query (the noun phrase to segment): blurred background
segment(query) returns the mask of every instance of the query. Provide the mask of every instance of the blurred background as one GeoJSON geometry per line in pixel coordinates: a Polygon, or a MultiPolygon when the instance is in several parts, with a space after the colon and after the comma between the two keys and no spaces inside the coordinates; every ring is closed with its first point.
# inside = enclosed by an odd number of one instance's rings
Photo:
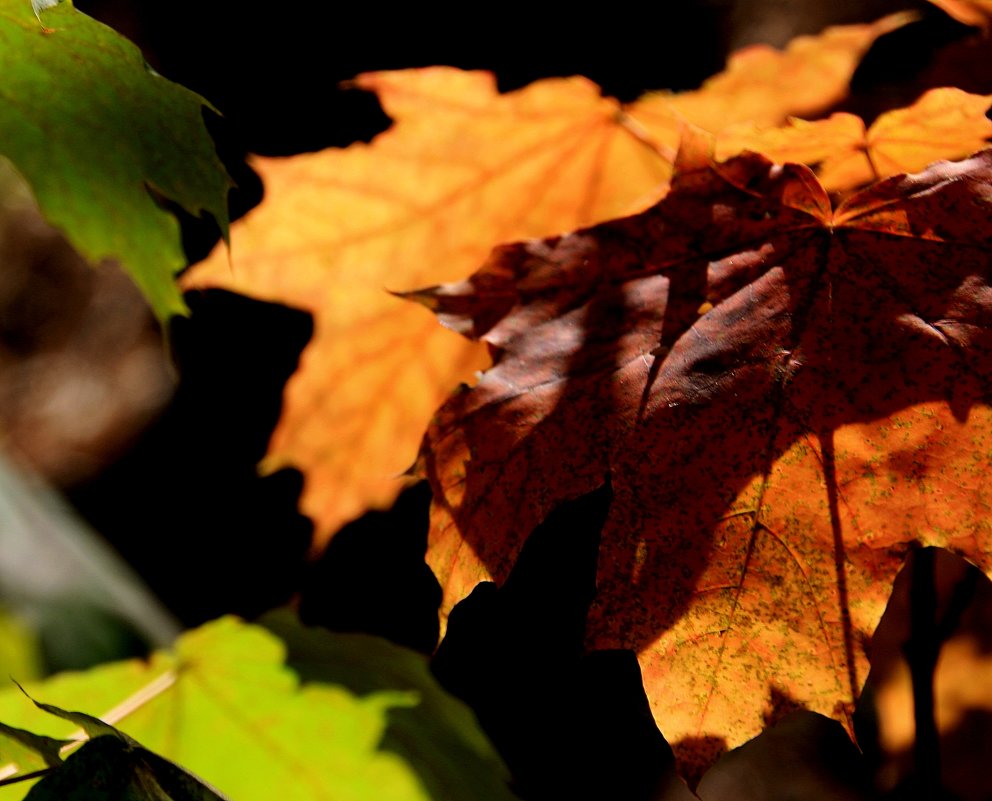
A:
{"type": "MultiPolygon", "coordinates": [[[[140,573],[182,622],[190,625],[226,611],[257,612],[292,594],[305,550],[307,521],[291,516],[300,479],[290,474],[258,479],[255,469],[279,412],[281,390],[311,332],[305,315],[217,292],[189,297],[193,317],[174,321],[163,345],[161,332],[130,282],[112,264],[91,270],[34,211],[28,193],[9,175],[0,181],[0,438],[7,459],[60,492],[140,573]]],[[[685,1],[646,13],[632,4],[613,4],[600,15],[536,15],[504,3],[480,17],[451,20],[450,13],[423,7],[400,8],[386,16],[363,4],[315,4],[254,10],[234,2],[78,0],[77,8],[107,23],[137,43],[154,69],[204,95],[224,116],[207,118],[237,187],[230,197],[235,218],[260,201],[262,188],[243,161],[246,153],[285,155],[368,140],[390,125],[372,94],[342,89],[340,83],[363,71],[439,64],[493,70],[506,91],[546,76],[582,74],[601,84],[604,92],[629,101],[649,89],[692,89],[721,68],[729,51],[759,41],[783,47],[795,35],[817,32],[829,24],[869,21],[907,6],[921,9],[927,20],[877,45],[850,103],[869,107],[878,94],[928,81],[943,48],[967,39],[966,30],[925,3],[884,0],[849,2],[741,0],[685,1]]],[[[212,226],[184,218],[185,242],[191,262],[203,257],[218,239],[212,226]]]]}
{"type": "MultiPolygon", "coordinates": [[[[40,218],[16,177],[3,172],[0,181],[0,581],[2,643],[28,643],[0,656],[0,666],[20,678],[136,654],[169,642],[177,631],[231,611],[250,618],[297,596],[313,620],[340,628],[363,629],[429,652],[437,633],[437,588],[422,562],[429,494],[419,487],[404,495],[392,513],[375,513],[345,529],[319,565],[307,564],[310,523],[295,511],[301,476],[290,470],[262,478],[255,470],[279,413],[282,389],[311,333],[311,320],[301,312],[218,292],[190,294],[191,317],[173,321],[164,335],[130,281],[112,263],[91,268],[40,218]]],[[[260,200],[263,188],[244,162],[245,153],[286,155],[369,140],[390,125],[374,97],[338,86],[360,72],[437,64],[493,70],[506,91],[547,76],[583,74],[623,101],[650,89],[691,89],[721,69],[729,51],[757,42],[783,46],[793,37],[835,24],[871,21],[896,10],[919,8],[922,20],[878,41],[858,72],[846,108],[870,119],[886,108],[910,102],[926,88],[950,83],[975,92],[992,92],[990,45],[927,3],[895,0],[711,0],[662,4],[611,3],[595,15],[500,5],[452,19],[452,13],[412,3],[386,12],[373,4],[267,4],[253,7],[230,0],[76,0],[75,7],[111,25],[137,44],[155,70],[203,95],[223,114],[207,119],[238,188],[231,195],[232,214],[239,217],[260,200]]],[[[209,225],[184,218],[184,240],[191,262],[205,256],[218,237],[209,225]]]]}

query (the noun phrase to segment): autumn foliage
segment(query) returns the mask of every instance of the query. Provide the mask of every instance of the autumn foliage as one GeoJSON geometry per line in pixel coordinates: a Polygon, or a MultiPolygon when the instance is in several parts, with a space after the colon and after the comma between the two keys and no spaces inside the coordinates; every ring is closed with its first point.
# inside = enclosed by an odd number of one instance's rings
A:
{"type": "Polygon", "coordinates": [[[789,114],[822,112],[841,99],[858,60],[876,37],[908,20],[902,14],[871,25],[832,29],[819,37],[802,37],[783,52],[756,46],[733,56],[724,72],[695,92],[650,94],[625,108],[584,79],[549,79],[503,96],[496,92],[494,76],[442,68],[360,76],[354,85],[375,92],[395,125],[370,144],[283,159],[256,159],[253,163],[266,185],[266,199],[232,232],[233,267],[223,246],[184,277],[185,288],[221,287],[313,312],[316,334],[287,390],[285,411],[272,439],[266,465],[270,469],[293,464],[308,475],[301,508],[316,522],[320,542],[367,508],[389,505],[402,485],[396,478],[412,465],[427,421],[450,390],[486,365],[485,352],[439,328],[429,315],[389,294],[467,277],[500,242],[557,233],[644,209],[664,194],[685,121],[712,130],[753,120],[767,126],[784,123],[789,114]]]}
{"type": "Polygon", "coordinates": [[[715,165],[703,139],[684,141],[671,194],[644,214],[549,240],[502,248],[467,282],[430,293],[444,321],[497,347],[497,363],[474,388],[445,403],[428,432],[424,461],[436,493],[432,563],[453,603],[483,577],[505,580],[522,539],[557,502],[594,490],[610,475],[615,496],[603,535],[597,594],[587,625],[591,647],[637,649],[659,724],[674,738],[718,734],[737,744],[760,732],[773,686],[818,712],[846,718],[868,671],[864,647],[881,616],[893,580],[911,543],[947,546],[987,566],[986,456],[989,339],[982,273],[990,164],[988,156],[876,185],[835,208],[808,170],[748,155],[715,165]]]}
{"type": "Polygon", "coordinates": [[[990,573],[992,317],[989,259],[992,206],[991,96],[938,87],[870,122],[833,108],[846,96],[851,74],[874,40],[911,20],[898,15],[797,40],[785,52],[758,46],[734,55],[724,72],[692,93],[648,95],[626,106],[603,96],[587,79],[553,79],[499,95],[491,75],[439,68],[359,76],[354,86],[376,92],[395,125],[369,144],[253,164],[267,186],[265,202],[232,228],[231,256],[220,248],[183,278],[185,288],[223,287],[308,310],[315,318],[315,336],[290,384],[264,467],[296,466],[306,474],[302,508],[314,521],[321,547],[345,521],[392,502],[409,474],[428,478],[434,494],[428,561],[444,589],[444,617],[482,581],[505,582],[527,537],[556,506],[610,484],[614,495],[600,544],[596,593],[585,630],[588,648],[636,650],[656,722],[669,742],[709,739],[736,747],[763,731],[778,697],[850,725],[869,667],[867,647],[907,553],[920,546],[943,545],[990,573]]]}

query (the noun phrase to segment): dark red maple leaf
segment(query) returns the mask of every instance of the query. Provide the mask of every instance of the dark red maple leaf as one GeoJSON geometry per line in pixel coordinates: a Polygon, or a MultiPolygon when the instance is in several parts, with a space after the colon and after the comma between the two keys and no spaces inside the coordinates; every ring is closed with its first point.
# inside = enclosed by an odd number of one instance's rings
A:
{"type": "Polygon", "coordinates": [[[918,544],[947,546],[989,569],[992,543],[986,476],[992,464],[992,225],[992,151],[876,184],[832,210],[827,194],[807,167],[780,166],[752,153],[716,165],[706,139],[692,135],[683,143],[671,194],[644,213],[558,237],[501,247],[470,280],[416,293],[449,327],[491,344],[496,362],[476,386],[456,394],[439,410],[425,438],[421,463],[435,492],[429,559],[444,588],[446,611],[481,579],[505,579],[524,539],[555,503],[591,491],[611,475],[615,497],[600,545],[597,595],[586,627],[589,647],[636,648],[657,722],[668,739],[709,737],[736,746],[760,731],[776,696],[845,721],[866,673],[865,642],[880,618],[893,579],[908,549],[918,544]]]}

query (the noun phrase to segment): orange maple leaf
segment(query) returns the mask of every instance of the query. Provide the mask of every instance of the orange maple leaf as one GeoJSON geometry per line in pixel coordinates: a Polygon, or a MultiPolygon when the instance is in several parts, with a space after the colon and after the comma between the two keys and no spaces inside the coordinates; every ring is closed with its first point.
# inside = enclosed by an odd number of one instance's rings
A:
{"type": "Polygon", "coordinates": [[[220,249],[184,276],[183,288],[220,287],[311,311],[316,333],[287,389],[281,417],[262,468],[298,467],[305,475],[301,509],[314,520],[319,546],[342,524],[370,508],[388,505],[403,486],[397,477],[414,461],[423,429],[448,392],[487,364],[483,350],[439,329],[427,312],[388,294],[469,276],[498,242],[555,233],[645,208],[664,194],[683,120],[711,119],[714,125],[750,118],[781,123],[786,115],[824,108],[843,96],[851,70],[873,39],[908,19],[904,14],[869,25],[830,29],[820,37],[805,37],[783,54],[766,47],[733,56],[727,72],[697,92],[649,99],[625,109],[584,79],[542,81],[517,92],[498,95],[491,75],[440,68],[361,76],[356,85],[376,92],[397,124],[370,144],[283,159],[254,159],[267,190],[262,205],[232,227],[233,270],[220,249]],[[812,77],[810,92],[796,93],[790,80],[812,77]]]}
{"type": "Polygon", "coordinates": [[[817,36],[798,36],[783,51],[764,45],[752,45],[732,54],[724,71],[706,81],[699,90],[677,94],[666,92],[651,93],[632,104],[628,109],[657,140],[674,150],[680,141],[682,124],[687,123],[714,133],[734,124],[749,123],[763,128],[782,124],[791,116],[814,118],[847,97],[850,79],[861,59],[877,38],[915,19],[915,14],[904,12],[891,15],[869,24],[830,27],[817,36]]]}
{"type": "Polygon", "coordinates": [[[601,540],[597,588],[586,631],[590,647],[636,649],[657,722],[668,739],[716,738],[737,746],[761,731],[775,693],[845,722],[866,673],[865,642],[877,624],[903,557],[916,544],[942,545],[992,569],[988,472],[992,467],[992,291],[989,269],[992,150],[960,163],[939,162],[921,174],[884,180],[832,209],[827,193],[806,166],[774,164],[753,153],[715,164],[699,136],[686,140],[668,197],[642,214],[559,237],[498,248],[475,277],[428,293],[443,322],[491,345],[495,363],[474,388],[450,397],[427,432],[421,461],[435,491],[428,559],[443,585],[447,610],[481,579],[505,580],[525,538],[556,503],[592,491],[612,476],[614,499],[601,540]]]}
{"type": "Polygon", "coordinates": [[[827,190],[833,192],[848,190],[886,177],[920,170],[936,160],[961,158],[982,148],[992,135],[992,122],[985,115],[992,101],[992,95],[974,95],[951,87],[929,90],[911,106],[882,114],[867,130],[859,116],[838,112],[827,119],[810,122],[793,118],[787,126],[763,129],[751,123],[727,128],[720,132],[716,147],[717,158],[725,159],[747,150],[758,152],[775,161],[816,165],[819,180],[827,190]]]}
{"type": "Polygon", "coordinates": [[[288,158],[258,158],[251,162],[265,183],[265,199],[248,217],[232,226],[233,270],[221,248],[184,277],[183,288],[219,287],[305,309],[314,315],[315,334],[287,388],[282,415],[262,468],[299,467],[306,476],[301,509],[315,521],[319,541],[370,507],[389,505],[403,485],[397,478],[413,464],[422,433],[435,410],[452,388],[488,364],[485,350],[441,328],[427,311],[388,293],[467,276],[499,241],[546,235],[648,206],[665,188],[671,165],[626,120],[618,103],[602,97],[597,87],[584,79],[551,79],[499,96],[491,74],[436,68],[360,76],[356,85],[376,92],[396,125],[369,144],[288,158]]]}

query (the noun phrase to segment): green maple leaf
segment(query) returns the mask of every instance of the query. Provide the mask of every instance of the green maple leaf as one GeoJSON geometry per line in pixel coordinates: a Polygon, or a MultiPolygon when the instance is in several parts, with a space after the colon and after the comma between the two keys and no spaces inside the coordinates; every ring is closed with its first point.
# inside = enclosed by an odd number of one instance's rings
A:
{"type": "Polygon", "coordinates": [[[25,0],[0,0],[0,151],[27,181],[46,219],[62,230],[76,249],[94,264],[110,258],[120,261],[144,293],[160,320],[186,310],[173,276],[186,265],[177,218],[159,204],[163,198],[195,215],[211,214],[226,238],[228,225],[226,197],[232,181],[219,160],[202,118],[207,102],[194,93],[161,77],[148,67],[137,48],[108,27],[76,11],[69,1],[35,16],[50,3],[29,3],[25,0]]]}
{"type": "MultiPolygon", "coordinates": [[[[72,798],[68,790],[94,782],[113,791],[107,798],[146,801],[229,798],[239,801],[277,797],[284,801],[381,799],[385,801],[512,801],[505,769],[466,707],[436,686],[424,656],[364,635],[334,635],[281,620],[276,628],[281,636],[227,617],[182,636],[172,651],[155,653],[149,660],[130,660],[29,685],[30,696],[59,704],[37,704],[47,715],[42,714],[13,686],[0,694],[0,752],[5,731],[21,726],[46,737],[92,738],[35,786],[29,799],[72,798]],[[106,723],[90,714],[63,711],[82,708],[99,712],[106,723]]],[[[0,788],[0,799],[24,798],[24,783],[0,788]]],[[[1,774],[27,773],[39,760],[27,765],[0,764],[1,774]]],[[[44,740],[36,750],[62,745],[44,740]]]]}

